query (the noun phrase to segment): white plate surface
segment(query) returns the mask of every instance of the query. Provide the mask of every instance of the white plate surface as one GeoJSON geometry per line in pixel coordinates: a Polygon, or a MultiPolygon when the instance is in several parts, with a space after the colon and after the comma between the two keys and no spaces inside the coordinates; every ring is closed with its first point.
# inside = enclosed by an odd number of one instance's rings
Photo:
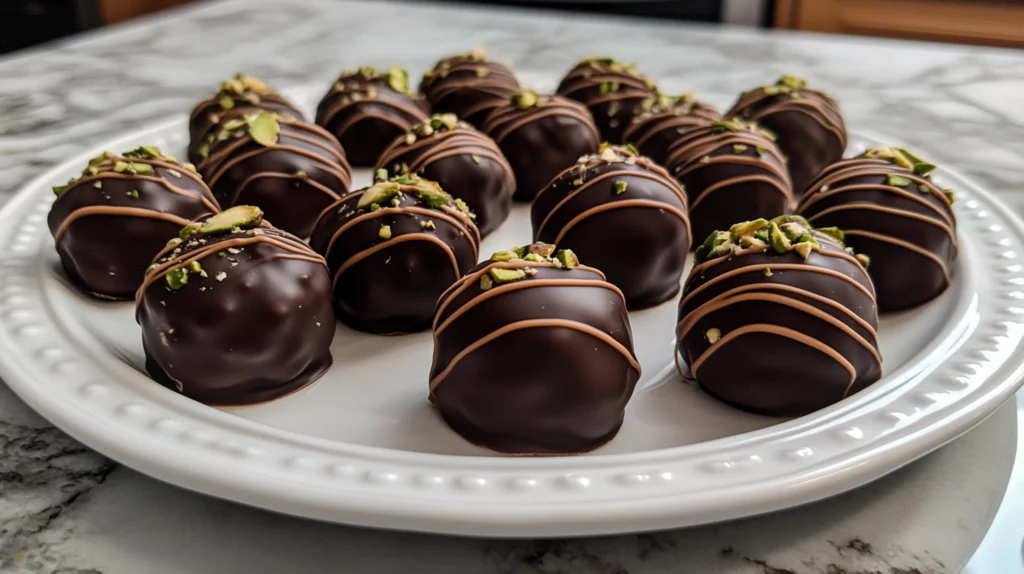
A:
{"type": "MultiPolygon", "coordinates": [[[[53,197],[50,186],[78,174],[87,159],[106,149],[120,151],[147,143],[180,153],[188,142],[185,116],[139,130],[71,160],[26,186],[0,214],[0,375],[32,407],[75,438],[118,461],[163,480],[209,494],[286,513],[360,525],[481,536],[555,536],[615,533],[685,526],[757,514],[834,495],[884,475],[967,431],[1014,393],[1024,372],[1024,224],[989,194],[948,170],[937,170],[936,182],[956,189],[961,252],[953,287],[927,306],[881,319],[880,335],[885,377],[872,387],[830,408],[793,421],[764,417],[733,410],[680,381],[671,365],[676,301],[630,315],[637,353],[644,370],[619,435],[607,446],[581,457],[515,458],[497,456],[466,443],[448,429],[426,401],[431,346],[429,333],[386,338],[357,333],[339,325],[333,347],[335,366],[321,381],[283,399],[252,407],[215,409],[190,401],[150,381],[141,370],[144,355],[131,303],[100,303],[81,297],[66,285],[44,221],[53,197]]],[[[530,240],[528,207],[519,206],[501,229],[483,242],[482,255],[530,240]]],[[[321,94],[318,87],[289,93],[306,104],[321,94]]],[[[853,137],[851,152],[879,141],[859,133],[853,137]]]]}

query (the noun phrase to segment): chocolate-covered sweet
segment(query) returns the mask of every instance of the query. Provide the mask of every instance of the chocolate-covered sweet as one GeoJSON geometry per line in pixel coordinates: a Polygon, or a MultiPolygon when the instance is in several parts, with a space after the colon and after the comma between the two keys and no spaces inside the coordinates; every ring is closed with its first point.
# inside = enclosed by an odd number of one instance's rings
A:
{"type": "Polygon", "coordinates": [[[639,73],[634,65],[621,63],[611,58],[589,58],[581,61],[567,73],[558,86],[557,93],[584,104],[592,114],[603,141],[614,143],[623,143],[623,134],[636,115],[640,113],[643,102],[657,94],[656,87],[652,81],[639,73]]]}
{"type": "Polygon", "coordinates": [[[342,322],[357,330],[380,334],[404,334],[429,328],[437,297],[477,262],[480,234],[472,220],[472,213],[461,199],[452,199],[437,183],[412,175],[403,175],[350,193],[327,209],[320,218],[310,240],[312,248],[325,256],[331,272],[335,314],[342,322]]]}
{"type": "Polygon", "coordinates": [[[582,259],[602,270],[608,281],[622,290],[628,309],[640,309],[659,304],[676,295],[690,248],[691,239],[686,196],[682,187],[662,168],[648,158],[640,157],[634,148],[602,144],[599,154],[584,156],[573,166],[559,174],[534,200],[531,211],[534,240],[573,250],[582,259]]]}
{"type": "Polygon", "coordinates": [[[479,127],[494,108],[498,107],[520,88],[519,84],[509,66],[488,60],[485,50],[478,48],[465,55],[457,55],[440,60],[432,69],[424,74],[419,89],[430,104],[433,111],[439,113],[454,113],[462,120],[479,127]]]}
{"type": "Polygon", "coordinates": [[[649,157],[661,165],[666,165],[669,149],[681,136],[693,128],[718,120],[721,116],[712,106],[694,98],[691,94],[683,94],[676,96],[657,94],[640,104],[640,112],[627,126],[623,135],[623,141],[635,146],[641,154],[649,157]]]}
{"type": "Polygon", "coordinates": [[[698,240],[715,230],[727,228],[732,222],[772,217],[789,212],[793,202],[792,187],[782,154],[774,143],[772,134],[753,123],[733,118],[696,127],[679,137],[669,152],[666,164],[670,172],[683,186],[688,195],[694,237],[698,240]]]}
{"type": "Polygon", "coordinates": [[[259,79],[239,73],[232,79],[222,83],[219,91],[208,99],[202,101],[193,109],[190,119],[190,141],[188,155],[191,162],[198,164],[207,153],[209,144],[208,137],[218,123],[262,111],[274,112],[280,115],[302,120],[304,115],[294,105],[259,79]],[[207,152],[202,151],[205,145],[207,152]]]}
{"type": "Polygon", "coordinates": [[[257,207],[237,206],[187,227],[155,257],[136,298],[136,318],[142,329],[147,371],[155,381],[192,399],[211,405],[240,405],[262,402],[282,396],[318,379],[332,364],[330,348],[335,328],[331,307],[330,281],[324,260],[296,237],[267,225],[257,207]]]}
{"type": "Polygon", "coordinates": [[[737,116],[755,121],[774,132],[778,138],[778,146],[788,159],[788,168],[796,195],[802,195],[811,181],[828,165],[841,159],[847,144],[847,131],[837,102],[824,92],[808,88],[805,80],[792,76],[783,76],[774,85],[760,87],[744,92],[725,117],[737,116]]]}
{"type": "Polygon", "coordinates": [[[862,390],[881,377],[881,359],[878,348],[875,290],[865,268],[868,259],[843,246],[841,232],[833,227],[814,230],[800,216],[786,215],[769,221],[762,219],[735,224],[727,231],[713,232],[695,253],[695,264],[684,286],[676,329],[677,354],[689,367],[690,375],[710,394],[740,409],[773,416],[800,416],[816,411],[862,390]]]}
{"type": "Polygon", "coordinates": [[[467,123],[458,121],[454,114],[433,115],[428,121],[415,126],[403,137],[398,138],[382,155],[377,167],[386,170],[392,177],[413,173],[438,183],[451,196],[464,200],[476,217],[475,222],[483,237],[495,229],[508,217],[515,188],[515,177],[509,164],[493,140],[467,123]]]}
{"type": "Polygon", "coordinates": [[[316,125],[266,112],[259,112],[221,122],[212,136],[208,150],[204,150],[199,170],[222,206],[226,208],[242,204],[259,206],[277,227],[301,237],[308,237],[320,213],[349,190],[351,179],[351,170],[341,146],[330,133],[316,125]]]}
{"type": "Polygon", "coordinates": [[[338,140],[346,151],[352,166],[371,167],[375,165],[381,153],[398,137],[405,134],[414,124],[427,120],[427,114],[409,91],[407,72],[403,68],[391,67],[383,72],[373,67],[361,67],[357,71],[343,73],[319,103],[316,115],[316,123],[331,132],[338,140]]]}
{"type": "Polygon", "coordinates": [[[51,207],[47,221],[65,272],[74,284],[87,294],[104,299],[131,299],[143,280],[144,273],[156,252],[184,226],[200,216],[220,212],[220,207],[191,164],[182,164],[153,146],[144,146],[117,156],[108,152],[90,160],[82,175],[54,188],[57,198],[51,207]]]}
{"type": "Polygon", "coordinates": [[[902,148],[877,147],[855,158],[840,161],[826,168],[811,185],[797,211],[815,225],[837,226],[844,230],[847,244],[871,257],[870,271],[877,291],[879,309],[884,312],[902,310],[922,304],[936,297],[949,286],[958,252],[952,190],[939,188],[932,180],[931,172],[936,167],[902,148]]]}
{"type": "Polygon", "coordinates": [[[467,441],[496,451],[524,455],[576,454],[592,450],[613,439],[622,424],[625,407],[642,372],[633,349],[631,332],[622,293],[595,268],[583,266],[570,250],[553,251],[555,246],[538,243],[494,254],[451,287],[439,299],[433,324],[434,352],[430,376],[430,398],[447,424],[467,441]]]}
{"type": "Polygon", "coordinates": [[[495,109],[481,127],[498,145],[516,175],[516,189],[513,199],[520,201],[529,201],[561,171],[574,164],[579,157],[596,151],[600,142],[597,129],[590,114],[582,104],[558,95],[542,96],[531,90],[520,90],[495,109]]]}

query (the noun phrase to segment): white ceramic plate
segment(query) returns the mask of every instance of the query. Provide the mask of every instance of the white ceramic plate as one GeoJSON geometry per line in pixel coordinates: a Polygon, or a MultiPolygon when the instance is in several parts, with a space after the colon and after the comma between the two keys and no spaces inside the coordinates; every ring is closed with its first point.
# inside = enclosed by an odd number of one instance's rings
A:
{"type": "MultiPolygon", "coordinates": [[[[291,514],[359,525],[482,536],[556,536],[627,532],[685,526],[762,513],[834,495],[884,475],[967,431],[1013,394],[1024,369],[1024,226],[1008,209],[983,190],[945,169],[936,173],[939,184],[956,188],[962,252],[952,288],[925,307],[884,318],[879,329],[886,376],[872,387],[832,407],[800,419],[784,420],[752,415],[727,407],[680,381],[671,365],[676,302],[631,314],[636,349],[644,371],[618,437],[594,453],[580,457],[503,458],[466,443],[447,428],[426,401],[431,348],[430,334],[385,338],[357,333],[339,325],[333,347],[335,365],[323,380],[271,404],[214,410],[184,398],[149,380],[142,371],[143,353],[131,303],[101,303],[82,297],[66,286],[45,224],[54,182],[66,181],[103,148],[118,151],[149,143],[180,154],[187,143],[186,118],[181,117],[145,128],[67,162],[26,186],[0,214],[0,375],[31,406],[73,437],[114,459],[157,478],[212,495],[291,514]]],[[[520,206],[498,232],[484,241],[483,254],[530,240],[528,208],[520,206]]],[[[321,94],[318,88],[290,93],[307,104],[321,94]]],[[[855,134],[854,151],[877,140],[855,134]]]]}

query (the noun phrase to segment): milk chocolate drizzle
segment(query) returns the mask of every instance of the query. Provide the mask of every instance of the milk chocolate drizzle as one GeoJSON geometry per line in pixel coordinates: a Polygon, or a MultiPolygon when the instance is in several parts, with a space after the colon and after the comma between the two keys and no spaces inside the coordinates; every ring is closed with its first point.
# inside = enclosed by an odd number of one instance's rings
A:
{"type": "Polygon", "coordinates": [[[460,118],[470,123],[479,125],[493,109],[497,108],[514,92],[519,88],[519,83],[510,69],[505,65],[487,60],[486,55],[482,50],[477,49],[469,54],[449,57],[438,62],[432,70],[424,74],[419,88],[434,111],[455,113],[460,118]]]}

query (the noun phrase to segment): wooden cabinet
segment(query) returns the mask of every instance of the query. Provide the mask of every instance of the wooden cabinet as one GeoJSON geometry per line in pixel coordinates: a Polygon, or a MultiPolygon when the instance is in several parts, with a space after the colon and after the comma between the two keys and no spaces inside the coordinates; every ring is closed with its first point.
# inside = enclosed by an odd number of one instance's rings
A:
{"type": "Polygon", "coordinates": [[[192,0],[97,0],[99,14],[103,23],[112,24],[175,6],[188,3],[192,0]]]}

